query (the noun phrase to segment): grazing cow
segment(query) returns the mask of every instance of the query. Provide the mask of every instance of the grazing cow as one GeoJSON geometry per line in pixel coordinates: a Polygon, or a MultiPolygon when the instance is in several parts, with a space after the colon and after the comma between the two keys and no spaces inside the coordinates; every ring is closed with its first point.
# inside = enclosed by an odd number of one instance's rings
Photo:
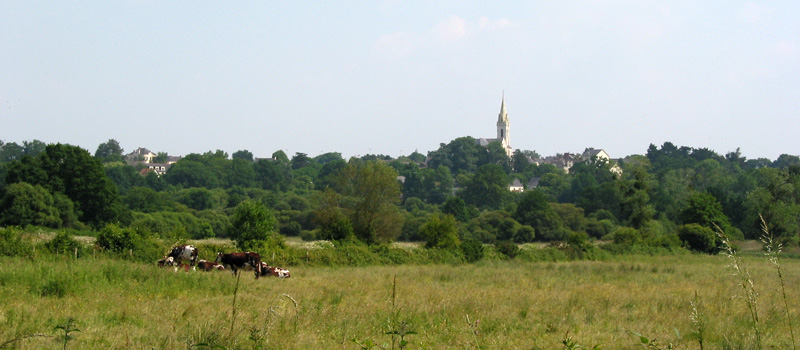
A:
{"type": "Polygon", "coordinates": [[[261,276],[273,276],[281,278],[287,278],[291,277],[289,270],[278,267],[272,267],[262,261],[261,266],[261,276]]]}
{"type": "Polygon", "coordinates": [[[180,262],[184,260],[189,260],[190,266],[195,266],[196,261],[198,256],[198,250],[195,246],[191,245],[180,245],[182,246],[173,247],[169,254],[167,256],[172,258],[176,261],[180,262]]]}
{"type": "Polygon", "coordinates": [[[260,254],[253,252],[245,252],[223,253],[219,252],[215,261],[215,262],[223,264],[225,268],[230,268],[234,276],[236,276],[239,269],[253,268],[255,271],[255,278],[258,279],[261,273],[261,263],[260,254]]]}
{"type": "Polygon", "coordinates": [[[226,268],[221,264],[214,262],[210,262],[205,260],[201,260],[197,262],[197,266],[200,270],[205,271],[210,271],[214,269],[223,270],[226,268]]]}

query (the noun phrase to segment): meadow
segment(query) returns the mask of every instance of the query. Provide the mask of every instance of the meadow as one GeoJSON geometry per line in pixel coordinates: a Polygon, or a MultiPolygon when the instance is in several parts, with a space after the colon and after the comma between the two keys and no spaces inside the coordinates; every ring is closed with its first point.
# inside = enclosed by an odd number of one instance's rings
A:
{"type": "MultiPolygon", "coordinates": [[[[738,281],[725,256],[683,254],[668,256],[625,256],[616,261],[545,262],[492,261],[457,265],[413,265],[350,267],[319,267],[291,266],[292,278],[256,278],[246,273],[238,279],[226,271],[177,273],[169,268],[105,257],[73,259],[67,256],[44,256],[37,259],[0,256],[0,348],[32,349],[49,348],[88,349],[562,349],[566,348],[637,349],[645,347],[637,333],[651,341],[650,348],[707,349],[751,349],[757,346],[751,314],[738,281]]],[[[765,257],[754,254],[742,260],[754,280],[763,348],[790,349],[794,346],[776,270],[765,257]]],[[[781,267],[789,301],[797,301],[800,264],[797,259],[782,259],[781,267]]],[[[800,313],[797,302],[789,302],[789,313],[795,320],[800,313]]]]}

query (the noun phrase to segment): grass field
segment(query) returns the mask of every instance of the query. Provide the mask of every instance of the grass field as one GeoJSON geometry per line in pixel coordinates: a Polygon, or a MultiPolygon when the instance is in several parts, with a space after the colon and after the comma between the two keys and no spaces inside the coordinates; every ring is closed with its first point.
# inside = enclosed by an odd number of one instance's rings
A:
{"type": "MultiPolygon", "coordinates": [[[[263,278],[256,281],[250,273],[240,277],[234,315],[234,293],[238,282],[228,271],[178,273],[151,265],[112,259],[50,257],[35,259],[0,257],[0,347],[26,349],[63,348],[63,328],[70,317],[78,330],[66,344],[68,349],[185,349],[189,348],[272,349],[361,349],[377,343],[374,348],[399,348],[399,336],[386,334],[406,332],[407,349],[564,349],[564,343],[604,349],[637,349],[643,347],[634,331],[658,342],[664,350],[670,342],[678,349],[699,349],[702,338],[705,349],[750,349],[756,346],[749,308],[725,256],[685,255],[659,257],[627,256],[621,261],[545,263],[494,262],[455,266],[291,267],[292,279],[263,278]]],[[[789,349],[793,347],[776,270],[764,257],[748,257],[743,262],[753,276],[764,349],[789,349]]],[[[800,274],[800,260],[786,259],[781,261],[791,315],[797,323],[800,274]]]]}

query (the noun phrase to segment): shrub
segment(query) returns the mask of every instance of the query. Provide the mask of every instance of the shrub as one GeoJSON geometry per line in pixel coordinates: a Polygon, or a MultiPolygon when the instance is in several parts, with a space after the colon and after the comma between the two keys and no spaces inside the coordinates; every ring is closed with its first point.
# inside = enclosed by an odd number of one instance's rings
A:
{"type": "Polygon", "coordinates": [[[49,241],[45,244],[45,248],[51,252],[57,254],[72,254],[75,249],[79,249],[83,248],[81,244],[73,238],[73,234],[66,232],[59,232],[49,241]]]}
{"type": "Polygon", "coordinates": [[[435,214],[430,217],[427,222],[420,227],[420,233],[426,240],[426,247],[430,248],[457,249],[461,243],[458,237],[455,217],[448,214],[435,214]]]}
{"type": "Polygon", "coordinates": [[[302,240],[307,242],[311,241],[315,241],[317,239],[315,231],[309,230],[304,230],[300,232],[300,236],[302,240]]]}
{"type": "Polygon", "coordinates": [[[7,256],[27,256],[32,255],[33,247],[29,242],[22,240],[22,234],[13,228],[2,228],[0,231],[0,255],[7,256]]]}
{"type": "Polygon", "coordinates": [[[499,242],[495,244],[496,249],[501,253],[508,257],[510,259],[514,259],[519,252],[519,247],[515,243],[507,241],[502,241],[504,242],[499,242]]]}
{"type": "Polygon", "coordinates": [[[613,240],[615,244],[631,246],[641,241],[641,237],[639,232],[636,229],[628,227],[618,227],[613,234],[613,240]]]}
{"type": "Polygon", "coordinates": [[[300,224],[296,221],[291,221],[281,226],[280,231],[284,236],[297,236],[301,234],[302,228],[300,224]]]}
{"type": "Polygon", "coordinates": [[[513,239],[515,243],[529,243],[533,241],[535,237],[535,232],[534,228],[528,225],[523,225],[518,228],[514,234],[513,239]]]}
{"type": "Polygon", "coordinates": [[[464,257],[467,262],[472,263],[478,261],[482,259],[484,255],[484,249],[483,245],[479,240],[469,239],[462,242],[461,247],[464,257]]]}
{"type": "Polygon", "coordinates": [[[678,230],[678,236],[688,249],[699,252],[708,253],[714,253],[717,251],[716,236],[714,232],[709,228],[693,223],[680,226],[678,230]]]}
{"type": "Polygon", "coordinates": [[[141,261],[152,261],[163,255],[166,247],[161,247],[159,242],[143,233],[132,228],[127,228],[123,229],[113,224],[109,224],[98,233],[96,241],[97,245],[113,253],[119,254],[125,257],[129,257],[141,261]]]}

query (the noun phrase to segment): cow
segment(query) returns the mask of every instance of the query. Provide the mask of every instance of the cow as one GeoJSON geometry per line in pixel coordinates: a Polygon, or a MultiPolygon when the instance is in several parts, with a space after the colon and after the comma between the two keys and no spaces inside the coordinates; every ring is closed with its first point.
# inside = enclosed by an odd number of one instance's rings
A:
{"type": "Polygon", "coordinates": [[[255,272],[255,278],[258,279],[261,274],[261,259],[259,254],[254,252],[245,252],[223,253],[219,252],[215,261],[215,263],[221,263],[226,268],[230,268],[235,277],[238,273],[238,269],[254,268],[255,272]]]}
{"type": "Polygon", "coordinates": [[[184,260],[189,260],[190,266],[195,266],[197,259],[199,251],[195,246],[191,245],[180,245],[182,246],[173,247],[167,256],[168,257],[172,257],[175,261],[180,262],[184,260]]]}
{"type": "Polygon", "coordinates": [[[157,261],[157,264],[159,267],[172,266],[174,265],[174,258],[165,256],[164,258],[157,261]]]}
{"type": "Polygon", "coordinates": [[[273,276],[281,278],[287,278],[291,277],[289,270],[278,267],[270,267],[267,263],[263,262],[261,264],[261,276],[273,276]]]}
{"type": "Polygon", "coordinates": [[[197,262],[197,266],[200,270],[205,271],[210,271],[214,269],[223,270],[226,268],[221,264],[214,262],[210,262],[205,260],[201,260],[197,262]]]}

